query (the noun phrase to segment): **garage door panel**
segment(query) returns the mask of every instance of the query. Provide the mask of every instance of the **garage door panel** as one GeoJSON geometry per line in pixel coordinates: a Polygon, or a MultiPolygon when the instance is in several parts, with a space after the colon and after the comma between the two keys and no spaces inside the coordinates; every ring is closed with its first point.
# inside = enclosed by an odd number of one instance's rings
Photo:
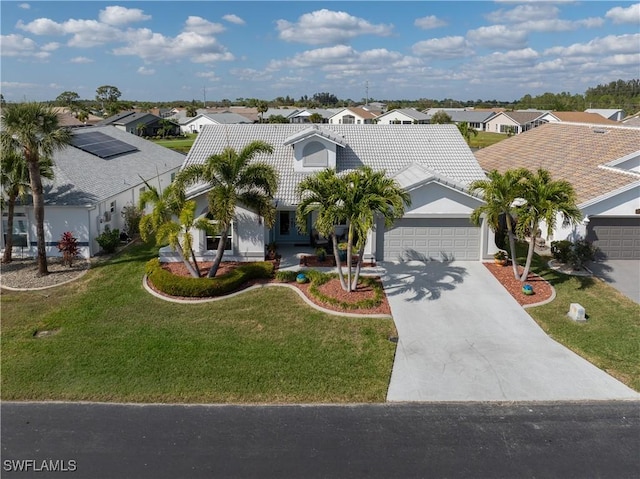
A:
{"type": "Polygon", "coordinates": [[[480,242],[479,228],[471,225],[467,219],[440,218],[442,219],[401,219],[390,229],[385,231],[381,259],[392,261],[415,258],[427,258],[439,260],[443,257],[460,260],[478,260],[480,256],[479,246],[480,242]]]}
{"type": "Polygon", "coordinates": [[[609,259],[640,259],[640,218],[591,217],[587,230],[587,240],[591,241],[599,250],[602,255],[609,259]]]}

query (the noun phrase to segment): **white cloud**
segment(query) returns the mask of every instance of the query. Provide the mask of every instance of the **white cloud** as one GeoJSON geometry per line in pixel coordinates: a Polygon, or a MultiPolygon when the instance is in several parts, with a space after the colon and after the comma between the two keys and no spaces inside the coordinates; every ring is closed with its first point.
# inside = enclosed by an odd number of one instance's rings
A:
{"type": "Polygon", "coordinates": [[[51,36],[58,35],[65,35],[65,30],[63,25],[47,18],[38,18],[27,24],[24,24],[21,20],[17,23],[16,27],[20,29],[36,35],[47,35],[51,36]]]}
{"type": "Polygon", "coordinates": [[[501,67],[501,68],[508,67],[510,68],[515,67],[532,66],[536,64],[540,56],[538,52],[530,48],[524,48],[526,49],[515,50],[504,52],[495,52],[489,55],[478,58],[476,61],[486,67],[488,66],[501,67]]]}
{"type": "Polygon", "coordinates": [[[272,74],[266,71],[262,70],[258,70],[250,68],[245,68],[241,69],[231,69],[230,73],[237,78],[242,81],[267,81],[273,78],[272,74]]]}
{"type": "Polygon", "coordinates": [[[558,7],[546,2],[530,3],[516,6],[515,8],[508,10],[501,9],[490,13],[485,16],[486,19],[494,23],[520,23],[528,21],[543,20],[552,18],[556,18],[559,13],[558,7]]]}
{"type": "Polygon", "coordinates": [[[201,78],[206,78],[212,81],[216,81],[221,79],[212,71],[208,71],[210,72],[200,72],[196,73],[196,77],[201,78]]]}
{"type": "Polygon", "coordinates": [[[143,66],[142,66],[138,68],[137,73],[141,75],[153,75],[155,74],[155,70],[153,69],[149,69],[143,66]]]}
{"type": "Polygon", "coordinates": [[[45,51],[49,52],[57,50],[60,46],[60,44],[56,42],[51,42],[46,44],[41,47],[42,50],[45,51]]]}
{"type": "Polygon", "coordinates": [[[222,17],[225,21],[239,25],[245,25],[246,22],[240,17],[234,14],[227,14],[222,17]]]}
{"type": "Polygon", "coordinates": [[[39,87],[40,85],[32,83],[22,82],[10,82],[2,81],[1,83],[0,81],[0,86],[3,88],[32,88],[39,87]]]}
{"type": "Polygon", "coordinates": [[[8,35],[4,35],[0,36],[0,55],[10,57],[17,56],[29,56],[35,54],[37,47],[36,42],[30,39],[17,34],[12,34],[8,35]]]}
{"type": "Polygon", "coordinates": [[[133,9],[120,6],[108,6],[99,12],[99,20],[107,25],[119,26],[151,19],[151,15],[145,15],[142,10],[133,8],[133,9]]]}
{"type": "Polygon", "coordinates": [[[504,25],[494,25],[486,27],[481,27],[475,30],[470,30],[467,34],[467,38],[474,43],[485,47],[509,50],[522,48],[526,46],[527,32],[523,30],[513,27],[508,27],[504,25]]]}
{"type": "Polygon", "coordinates": [[[69,46],[80,47],[91,47],[104,44],[118,39],[120,31],[114,27],[94,20],[81,20],[71,19],[62,23],[58,23],[48,18],[39,18],[27,24],[25,24],[20,20],[17,25],[18,28],[36,35],[50,36],[65,35],[73,35],[68,44],[69,46]]]}
{"type": "Polygon", "coordinates": [[[70,60],[71,63],[82,64],[92,63],[95,61],[91,59],[86,57],[80,56],[77,57],[75,57],[70,60]]]}
{"type": "Polygon", "coordinates": [[[345,12],[324,9],[301,15],[296,24],[285,20],[276,21],[280,39],[287,41],[314,44],[340,44],[358,36],[366,35],[389,36],[392,32],[394,26],[385,24],[374,25],[364,19],[353,16],[345,12]]]}
{"type": "Polygon", "coordinates": [[[622,7],[615,7],[609,10],[605,15],[605,17],[611,20],[615,24],[621,24],[625,23],[632,24],[640,24],[640,3],[637,3],[626,8],[622,7]]]}
{"type": "Polygon", "coordinates": [[[185,23],[185,32],[193,32],[202,35],[211,35],[225,31],[225,27],[218,23],[212,23],[205,19],[198,16],[189,16],[185,23]]]}
{"type": "Polygon", "coordinates": [[[412,46],[412,52],[416,55],[424,57],[439,58],[455,58],[467,56],[473,53],[468,42],[461,36],[447,36],[449,37],[436,38],[418,42],[412,46]]]}
{"type": "Polygon", "coordinates": [[[18,6],[19,8],[27,10],[31,8],[30,4],[26,3],[20,3],[18,6]]]}
{"type": "Polygon", "coordinates": [[[544,54],[564,57],[581,56],[604,57],[613,54],[630,54],[637,53],[640,42],[640,33],[637,34],[611,35],[601,38],[596,38],[586,43],[578,43],[565,47],[558,46],[545,50],[544,54]]]}
{"type": "Polygon", "coordinates": [[[432,29],[442,27],[447,25],[447,22],[441,19],[440,19],[433,15],[424,17],[415,20],[414,25],[422,29],[432,29]]]}

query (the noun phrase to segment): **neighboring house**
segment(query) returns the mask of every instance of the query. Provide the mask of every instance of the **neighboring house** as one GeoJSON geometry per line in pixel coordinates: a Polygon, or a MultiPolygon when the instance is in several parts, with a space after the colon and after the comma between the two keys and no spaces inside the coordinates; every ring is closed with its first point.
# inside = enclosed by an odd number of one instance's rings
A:
{"type": "Polygon", "coordinates": [[[551,123],[482,149],[475,153],[482,168],[487,171],[495,169],[499,171],[521,167],[534,171],[540,168],[548,170],[555,179],[563,179],[569,181],[575,189],[579,206],[586,220],[581,224],[572,228],[562,227],[562,220],[558,221],[556,231],[550,232],[550,240],[560,240],[584,237],[592,241],[611,259],[640,259],[640,128],[560,123],[551,123]]]}
{"type": "Polygon", "coordinates": [[[541,117],[541,121],[552,123],[553,122],[565,122],[591,124],[612,125],[619,125],[618,122],[604,118],[600,114],[583,112],[561,111],[557,112],[548,112],[541,117]]]}
{"type": "Polygon", "coordinates": [[[308,124],[312,122],[308,119],[315,114],[322,116],[322,123],[328,123],[330,118],[338,111],[334,109],[308,108],[310,109],[302,109],[292,114],[287,117],[291,123],[304,123],[308,124]]]}
{"type": "Polygon", "coordinates": [[[211,113],[199,114],[195,117],[191,118],[187,118],[185,122],[180,125],[181,133],[199,133],[205,125],[218,124],[218,125],[225,124],[245,124],[252,123],[252,121],[241,115],[229,112],[223,112],[219,113],[211,113]]]}
{"type": "Polygon", "coordinates": [[[621,109],[595,109],[591,108],[584,111],[590,113],[594,113],[598,114],[607,119],[613,120],[618,122],[623,120],[625,117],[625,111],[621,109]]]}
{"type": "Polygon", "coordinates": [[[469,124],[470,127],[478,131],[487,131],[487,124],[492,118],[496,116],[496,112],[489,110],[479,110],[457,109],[441,109],[433,108],[428,111],[427,115],[429,119],[438,111],[443,111],[451,117],[453,123],[458,124],[465,122],[469,124]]]}
{"type": "Polygon", "coordinates": [[[640,127],[640,112],[633,115],[628,116],[623,119],[621,123],[625,126],[631,126],[640,127]]]}
{"type": "Polygon", "coordinates": [[[330,124],[372,124],[377,117],[376,114],[362,108],[354,107],[349,108],[344,108],[340,110],[328,119],[330,124]]]}
{"type": "Polygon", "coordinates": [[[119,129],[138,136],[156,136],[163,135],[174,136],[180,134],[180,126],[176,123],[153,114],[144,112],[127,111],[118,113],[99,122],[96,126],[106,126],[111,125],[119,129]],[[162,132],[167,121],[170,121],[170,130],[162,132]]]}
{"type": "Polygon", "coordinates": [[[385,113],[377,117],[377,124],[429,124],[429,116],[415,109],[408,108],[406,109],[395,109],[385,113]]]}
{"type": "MultiPolygon", "coordinates": [[[[164,189],[170,182],[184,160],[184,155],[118,129],[113,126],[78,128],[73,130],[73,145],[53,154],[55,180],[43,180],[45,201],[45,230],[48,256],[61,256],[56,246],[63,232],[71,231],[78,240],[82,257],[86,258],[94,255],[100,250],[95,238],[107,228],[123,230],[125,225],[121,213],[124,206],[138,204],[140,193],[145,187],[142,177],[156,188],[164,189]]],[[[14,223],[14,234],[19,243],[27,246],[21,249],[24,254],[34,256],[37,248],[36,225],[32,206],[27,204],[16,207],[14,223]]],[[[4,248],[6,228],[6,212],[3,216],[0,239],[4,248]]]]}
{"type": "MultiPolygon", "coordinates": [[[[248,125],[207,126],[200,132],[182,167],[204,162],[209,156],[230,146],[238,151],[254,140],[262,140],[274,146],[274,154],[257,156],[255,161],[266,162],[278,170],[279,186],[274,199],[277,210],[274,228],[268,228],[261,217],[242,207],[238,207],[224,259],[228,261],[264,260],[266,243],[274,241],[278,244],[310,245],[315,214],[307,219],[307,233],[300,232],[296,225],[297,186],[307,175],[333,167],[340,173],[366,165],[377,171],[383,170],[411,194],[412,202],[404,217],[388,230],[380,221],[368,238],[365,253],[365,260],[389,261],[423,258],[469,260],[477,261],[491,255],[495,250],[493,234],[484,223],[479,227],[472,225],[469,219],[471,212],[483,202],[466,188],[472,181],[485,178],[482,170],[455,125],[415,125],[410,128],[401,128],[391,125],[331,125],[256,124],[248,125]]],[[[203,231],[194,231],[194,249],[199,260],[210,261],[215,255],[216,237],[207,237],[203,231]]],[[[197,201],[197,214],[204,217],[208,213],[207,185],[195,185],[186,194],[197,201]]],[[[178,257],[167,248],[160,253],[162,261],[176,261],[178,257]]]]}
{"type": "Polygon", "coordinates": [[[544,115],[548,113],[547,111],[509,111],[499,113],[487,120],[485,130],[488,132],[508,134],[511,132],[516,135],[537,127],[547,122],[542,119],[544,115]]]}

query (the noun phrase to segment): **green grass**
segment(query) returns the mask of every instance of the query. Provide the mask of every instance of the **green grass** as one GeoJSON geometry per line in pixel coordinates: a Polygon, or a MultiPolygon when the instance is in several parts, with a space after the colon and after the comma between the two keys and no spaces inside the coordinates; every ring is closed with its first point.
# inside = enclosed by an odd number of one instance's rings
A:
{"type": "Polygon", "coordinates": [[[157,139],[151,140],[156,143],[167,148],[169,148],[182,153],[188,153],[198,134],[189,134],[186,138],[170,139],[172,138],[162,139],[157,139]]]}
{"type": "MultiPolygon", "coordinates": [[[[599,279],[565,275],[549,269],[546,264],[550,257],[540,257],[536,255],[532,269],[554,286],[557,296],[554,302],[526,310],[549,336],[585,358],[597,366],[634,389],[640,392],[640,306],[599,279]],[[584,307],[588,318],[587,323],[576,323],[566,316],[571,303],[579,303],[584,307]]],[[[522,246],[518,255],[520,264],[524,265],[526,252],[522,246]]]]}
{"type": "Polygon", "coordinates": [[[483,148],[492,145],[501,141],[508,138],[506,134],[487,132],[483,131],[479,131],[478,135],[470,137],[470,147],[475,148],[483,148]]]}
{"type": "Polygon", "coordinates": [[[140,285],[145,264],[157,251],[145,246],[137,246],[96,267],[78,281],[58,288],[36,292],[2,292],[2,400],[66,400],[210,403],[241,402],[379,402],[385,400],[395,349],[388,337],[397,335],[391,319],[356,319],[327,315],[309,307],[292,291],[282,288],[265,288],[220,301],[194,305],[170,303],[149,295],[140,285]],[[58,330],[49,337],[35,338],[34,332],[58,330]]]}

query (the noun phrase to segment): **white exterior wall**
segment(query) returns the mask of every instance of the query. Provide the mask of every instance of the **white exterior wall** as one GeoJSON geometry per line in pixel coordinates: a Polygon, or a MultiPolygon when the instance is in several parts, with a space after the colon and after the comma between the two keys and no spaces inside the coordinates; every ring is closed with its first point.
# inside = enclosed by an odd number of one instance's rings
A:
{"type": "Polygon", "coordinates": [[[209,125],[216,124],[215,122],[204,116],[199,116],[201,117],[196,117],[192,118],[189,122],[180,125],[181,133],[186,134],[197,132],[201,132],[203,126],[209,125]]]}
{"type": "Polygon", "coordinates": [[[414,119],[400,112],[391,112],[393,113],[383,115],[377,118],[377,124],[382,124],[387,125],[394,124],[394,122],[398,121],[402,124],[403,122],[407,122],[413,123],[414,119]]]}
{"type": "Polygon", "coordinates": [[[334,143],[318,135],[315,135],[294,145],[294,171],[299,172],[317,172],[322,171],[328,168],[336,168],[336,151],[337,145],[334,143]],[[303,152],[306,145],[312,142],[318,142],[325,146],[327,153],[327,158],[328,162],[326,166],[318,167],[307,167],[303,166],[303,152]]]}
{"type": "Polygon", "coordinates": [[[516,133],[520,133],[520,127],[517,123],[506,116],[501,114],[500,114],[486,122],[486,132],[501,133],[501,125],[505,125],[512,126],[516,128],[516,133]]]}

